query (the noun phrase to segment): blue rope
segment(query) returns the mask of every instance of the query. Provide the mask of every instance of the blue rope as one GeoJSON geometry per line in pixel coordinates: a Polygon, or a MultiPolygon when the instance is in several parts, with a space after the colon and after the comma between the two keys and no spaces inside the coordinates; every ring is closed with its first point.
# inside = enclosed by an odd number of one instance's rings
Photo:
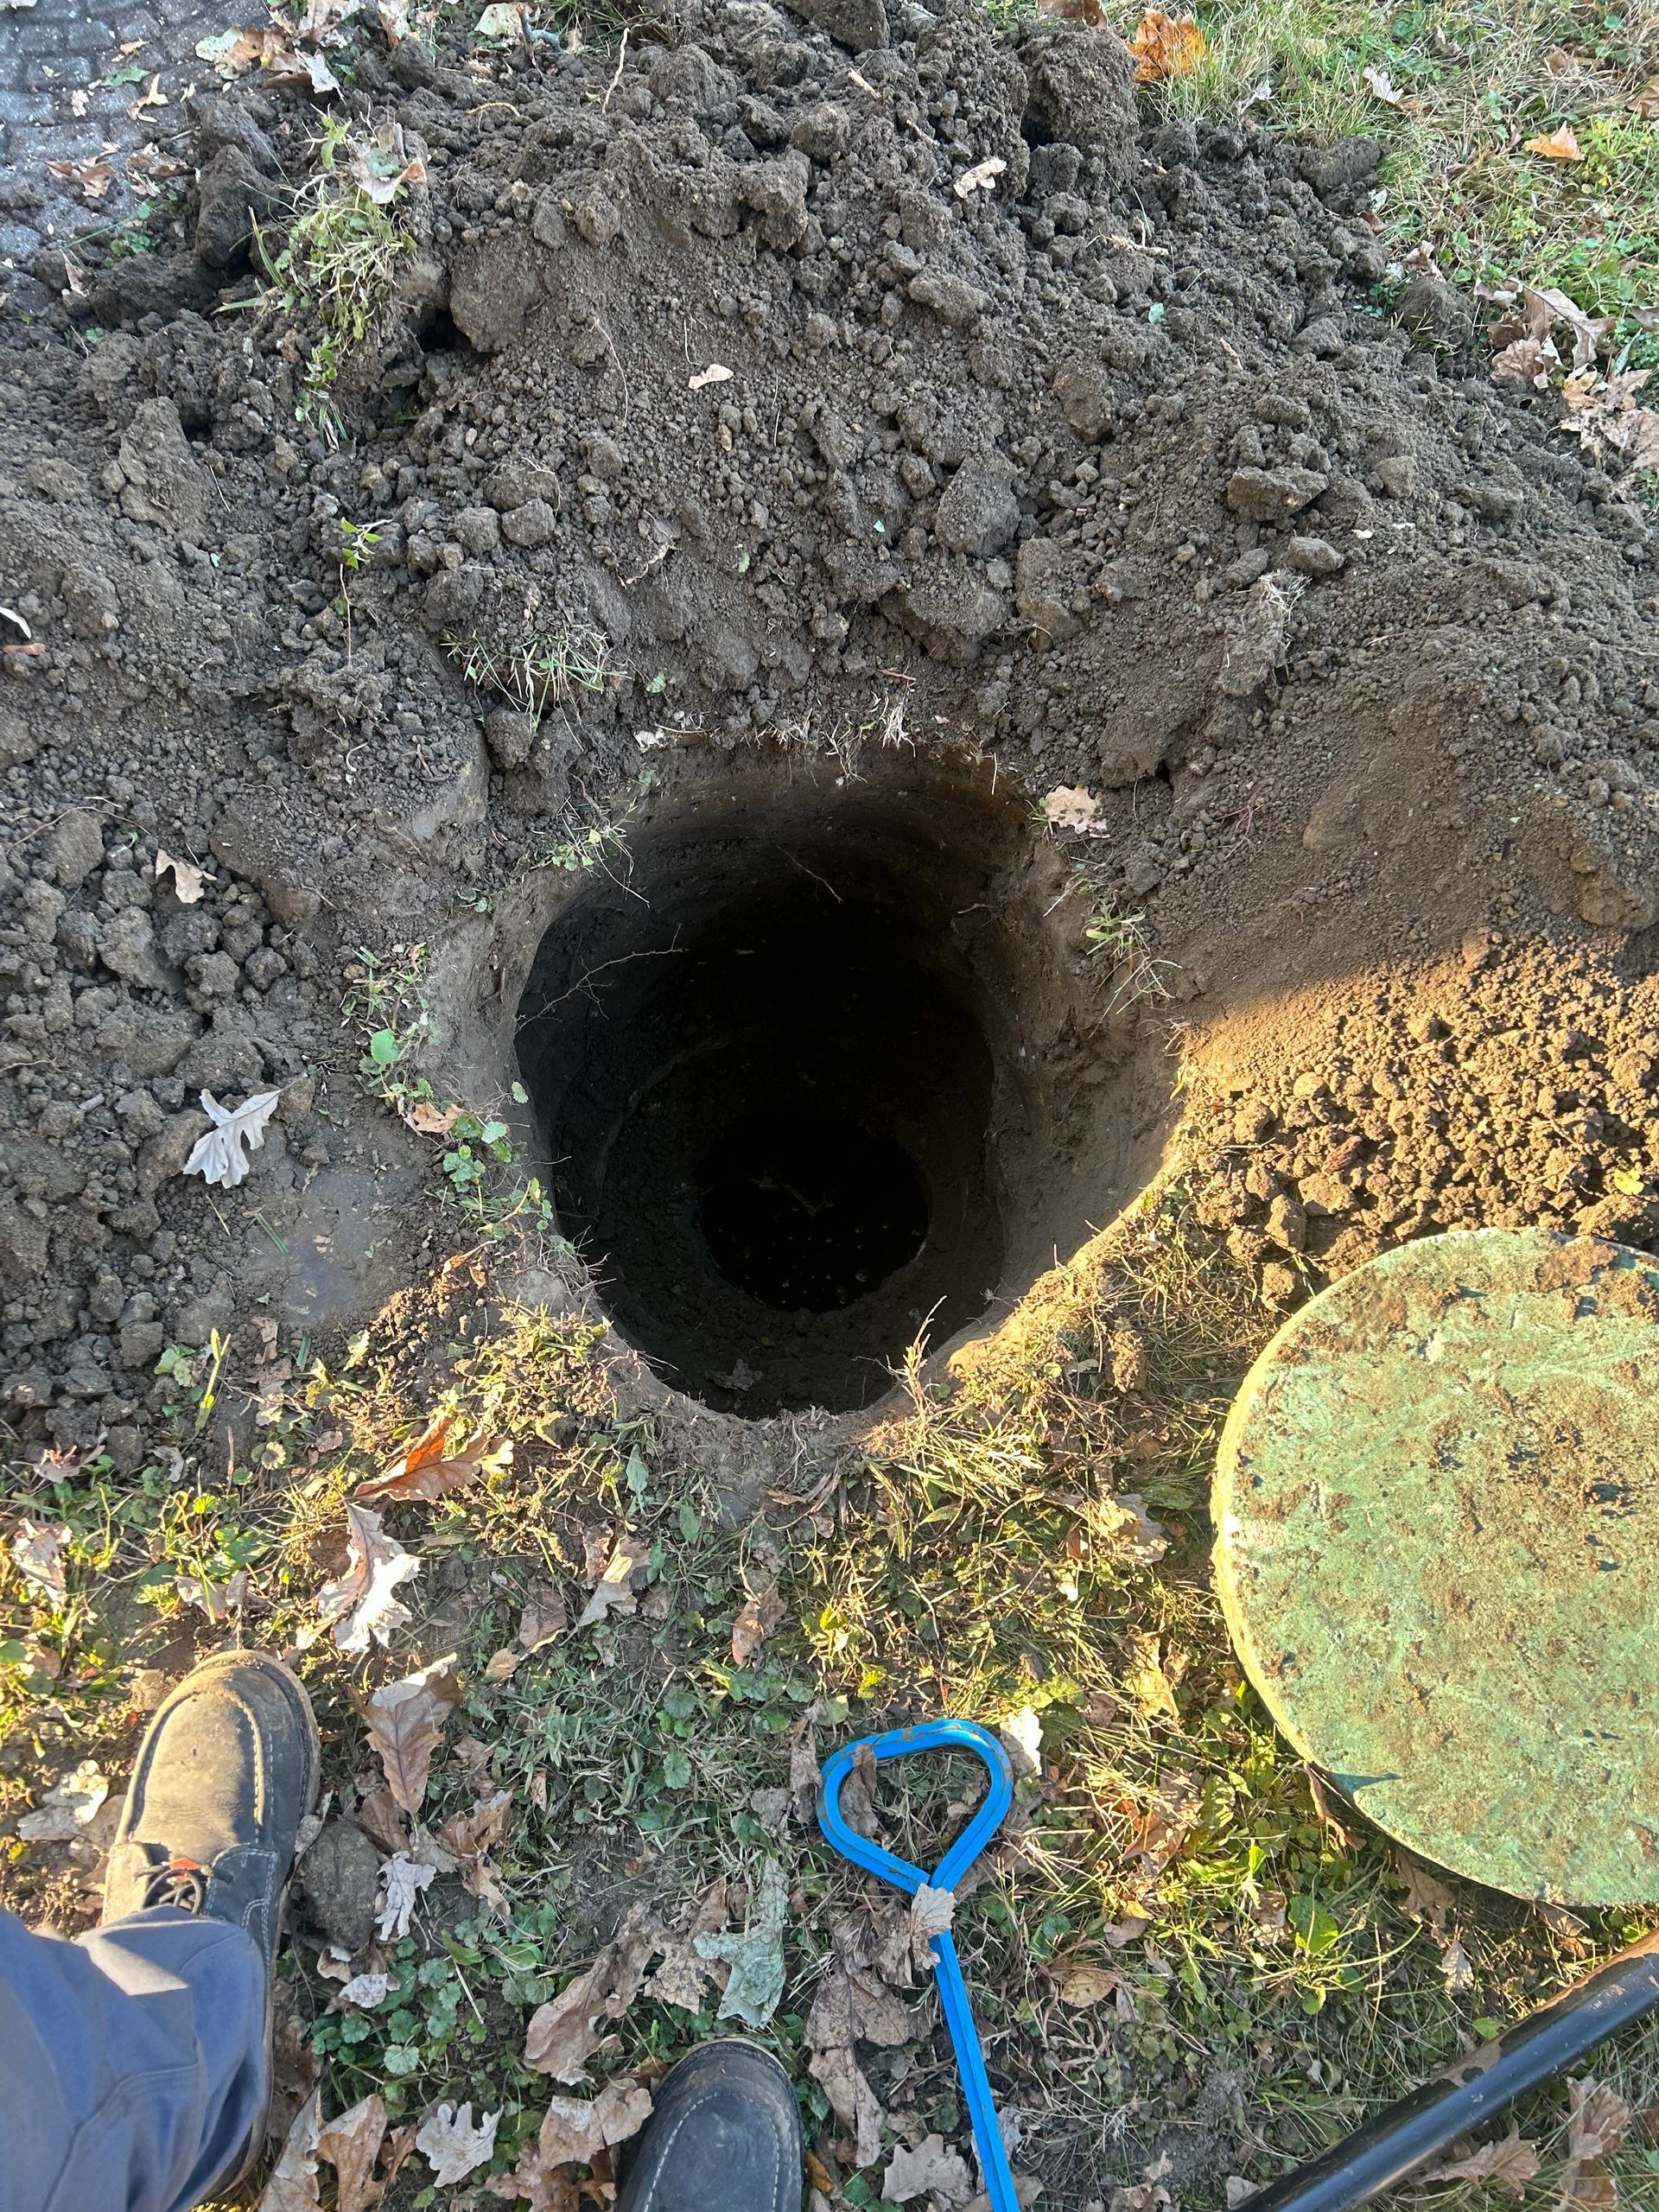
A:
{"type": "MultiPolygon", "coordinates": [[[[863,1738],[835,1751],[822,1769],[818,1802],[820,1826],[830,1844],[852,1863],[912,1896],[924,1885],[953,1891],[1001,1825],[1013,1798],[1011,1761],[993,1732],[970,1721],[946,1719],[863,1738]],[[851,1830],[839,1809],[840,1793],[859,1751],[868,1747],[878,1764],[918,1751],[960,1748],[978,1756],[988,1770],[990,1783],[984,1801],[931,1875],[851,1830]]],[[[952,1935],[948,1929],[931,1938],[942,2006],[957,2057],[991,2212],[1019,2212],[1014,2182],[1000,2130],[980,2041],[952,1935]]]]}

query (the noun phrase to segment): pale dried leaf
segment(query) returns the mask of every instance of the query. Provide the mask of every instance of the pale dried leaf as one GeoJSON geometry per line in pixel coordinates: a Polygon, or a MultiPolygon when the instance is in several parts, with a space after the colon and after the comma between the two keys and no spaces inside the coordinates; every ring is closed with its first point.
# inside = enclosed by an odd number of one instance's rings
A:
{"type": "Polygon", "coordinates": [[[1575,2163],[1607,2158],[1621,2147],[1631,2125],[1634,2113],[1630,2105],[1607,2084],[1598,2082],[1592,2076],[1569,2081],[1568,2158],[1575,2163]]]}
{"type": "Polygon", "coordinates": [[[694,391],[732,380],[734,372],[724,364],[714,363],[700,372],[694,373],[689,380],[688,390],[694,391]]]}
{"type": "Polygon", "coordinates": [[[1409,1916],[1426,1922],[1437,1934],[1442,1931],[1454,1901],[1452,1891],[1421,1861],[1398,1847],[1393,1853],[1394,1870],[1405,1888],[1401,1907],[1409,1916]]]}
{"type": "Polygon", "coordinates": [[[374,2011],[383,2003],[391,1986],[391,1978],[384,1973],[365,1973],[351,1977],[337,1992],[337,2002],[343,2007],[362,2011],[374,2011]]]}
{"type": "Polygon", "coordinates": [[[1028,1703],[1005,1718],[998,1726],[998,1734],[1014,1765],[1016,1777],[1040,1777],[1042,1768],[1042,1731],[1040,1717],[1028,1703]]]}
{"type": "Polygon", "coordinates": [[[283,2149],[258,2201],[257,2212],[320,2212],[317,2177],[317,2157],[321,2124],[321,2089],[315,2088],[299,2108],[288,2133],[283,2149]]]}
{"type": "Polygon", "coordinates": [[[1520,2135],[1518,2126],[1512,2123],[1507,2136],[1500,2140],[1482,2145],[1464,2158],[1433,2168],[1422,2177],[1427,2181],[1465,2181],[1488,2183],[1509,2188],[1517,2196],[1524,2194],[1526,2183],[1538,2174],[1541,2166],[1534,2143],[1520,2135]]]}
{"type": "Polygon", "coordinates": [[[1448,1994],[1461,1995],[1473,1989],[1476,1980],[1474,1971],[1459,1936],[1452,1935],[1442,1946],[1440,1965],[1448,1994]]]}
{"type": "Polygon", "coordinates": [[[16,1834],[24,1843],[63,1842],[77,1840],[93,1820],[109,1795],[110,1783],[94,1760],[86,1760],[42,1795],[38,1808],[24,1815],[17,1821],[16,1834]]]}
{"type": "Polygon", "coordinates": [[[410,1613],[393,1595],[397,1588],[420,1572],[420,1560],[384,1532],[381,1516],[350,1502],[346,1509],[348,1529],[348,1563],[345,1573],[323,1586],[317,1597],[318,1615],[323,1624],[333,1628],[335,1644],[341,1651],[356,1655],[366,1653],[371,1638],[387,1647],[393,1631],[410,1619],[410,1613]]]}
{"type": "Polygon", "coordinates": [[[969,168],[955,180],[953,188],[956,196],[965,201],[978,191],[990,192],[994,188],[995,179],[1006,172],[1007,163],[1003,157],[993,156],[969,168]]]}
{"type": "Polygon", "coordinates": [[[476,27],[478,35],[488,38],[523,38],[524,30],[524,10],[516,0],[493,0],[480,15],[476,27]]]}
{"type": "Polygon", "coordinates": [[[158,884],[163,874],[170,871],[173,874],[175,894],[181,904],[188,906],[199,903],[203,897],[205,883],[218,880],[208,872],[158,849],[154,870],[155,878],[158,884]]]}
{"type": "Polygon", "coordinates": [[[438,1838],[460,1863],[482,1859],[499,1840],[511,1800],[511,1792],[501,1789],[487,1797],[480,1796],[470,1813],[454,1815],[440,1827],[438,1838]]]}
{"type": "Polygon", "coordinates": [[[421,1893],[435,1877],[436,1868],[399,1852],[382,1867],[380,1894],[377,1903],[378,1932],[383,1941],[397,1941],[408,1933],[413,1912],[421,1893]]]}
{"type": "Polygon", "coordinates": [[[609,1561],[576,1625],[583,1628],[606,1619],[613,1611],[632,1613],[638,1610],[633,1582],[643,1575],[648,1558],[648,1548],[643,1539],[624,1535],[617,1538],[609,1561]]]}
{"type": "Polygon", "coordinates": [[[459,2182],[492,2158],[501,2111],[484,2114],[474,2126],[471,2101],[455,2107],[446,2102],[439,2105],[419,2129],[415,2144],[431,2166],[436,2183],[444,2187],[459,2182]]]}
{"type": "Polygon", "coordinates": [[[107,162],[90,157],[79,162],[70,160],[49,160],[46,164],[48,172],[79,188],[88,201],[101,199],[106,193],[115,176],[115,170],[107,162]]]}
{"type": "Polygon", "coordinates": [[[785,1977],[783,1932],[787,1913],[787,1885],[778,1861],[766,1859],[751,1897],[749,1914],[743,1933],[705,1934],[695,1937],[694,1947],[701,1959],[728,1964],[732,1969],[716,2018],[736,2018],[755,2031],[767,2024],[782,1998],[785,1977]]]}
{"type": "Polygon", "coordinates": [[[380,1759],[393,1800],[407,1814],[416,1815],[423,1801],[431,1763],[447,1714],[461,1700],[461,1690],[454,1672],[455,1655],[452,1653],[398,1681],[378,1688],[360,1708],[372,1744],[380,1759]]]}
{"type": "Polygon", "coordinates": [[[29,1588],[49,1599],[62,1599],[66,1594],[66,1565],[60,1554],[71,1535],[67,1523],[37,1527],[27,1519],[21,1522],[9,1549],[13,1564],[29,1588]]]}
{"type": "Polygon", "coordinates": [[[909,1913],[912,1947],[919,1955],[932,1936],[947,1931],[952,1927],[956,1901],[956,1891],[923,1883],[911,1897],[909,1913]]]}
{"type": "Polygon", "coordinates": [[[398,1109],[400,1118],[416,1133],[441,1137],[448,1136],[464,1110],[457,1104],[441,1109],[432,1100],[418,1100],[410,1104],[400,1104],[398,1109]]]}
{"type": "Polygon", "coordinates": [[[816,1831],[818,1769],[814,1737],[810,1726],[802,1725],[802,1732],[791,1746],[789,1783],[792,1816],[798,1826],[810,1832],[816,1831]]]}
{"type": "Polygon", "coordinates": [[[379,28],[391,43],[396,44],[411,34],[408,11],[408,0],[377,0],[377,13],[379,28]]]}
{"type": "Polygon", "coordinates": [[[928,2135],[916,2149],[896,2149],[882,2183],[882,2196],[894,2203],[905,2203],[915,2197],[926,2195],[948,2209],[965,2203],[974,2192],[966,2164],[957,2151],[947,2148],[939,2134],[928,2135]]]}
{"type": "Polygon", "coordinates": [[[652,2091],[636,2082],[622,2079],[607,2083],[592,2101],[552,2097],[538,2133],[537,2148],[543,2164],[551,2168],[580,2161],[591,2165],[600,2152],[632,2139],[645,2123],[652,2108],[652,2091]]]}
{"type": "Polygon", "coordinates": [[[375,2183],[372,2177],[387,2125],[385,2106],[379,2094],[372,2094],[322,2128],[316,2145],[319,2156],[334,2166],[338,2178],[337,2212],[371,2212],[385,2196],[386,2184],[375,2183]]]}
{"type": "Polygon", "coordinates": [[[715,1934],[725,1929],[728,1916],[728,1881],[722,1876],[705,1892],[683,1934],[677,1934],[664,1941],[663,1958],[645,1987],[645,1993],[654,2002],[695,2012],[701,2009],[704,1987],[713,1980],[722,1987],[728,1970],[700,1956],[696,1947],[698,1936],[715,1934]]]}
{"type": "Polygon", "coordinates": [[[249,1173],[248,1153],[263,1147],[265,1128],[281,1096],[278,1090],[255,1095],[233,1109],[222,1107],[209,1090],[200,1092],[200,1105],[215,1126],[196,1141],[181,1173],[200,1174],[207,1184],[231,1189],[239,1185],[249,1173]]]}
{"type": "Polygon", "coordinates": [[[1057,786],[1046,794],[1043,803],[1045,817],[1050,827],[1078,834],[1093,834],[1097,830],[1100,804],[1085,787],[1057,786]]]}
{"type": "Polygon", "coordinates": [[[862,2170],[874,2165],[881,2154],[884,2113],[849,2045],[833,2045],[811,2050],[807,2070],[823,2089],[836,2116],[855,2133],[855,2164],[862,2170]]]}
{"type": "Polygon", "coordinates": [[[1560,356],[1551,340],[1524,337],[1513,340],[1493,356],[1491,373],[1493,380],[1526,383],[1539,390],[1548,390],[1551,369],[1560,366],[1560,356]]]}
{"type": "Polygon", "coordinates": [[[1368,65],[1362,70],[1362,81],[1366,91],[1379,102],[1396,109],[1403,109],[1407,105],[1407,97],[1392,81],[1386,70],[1376,65],[1368,65]]]}

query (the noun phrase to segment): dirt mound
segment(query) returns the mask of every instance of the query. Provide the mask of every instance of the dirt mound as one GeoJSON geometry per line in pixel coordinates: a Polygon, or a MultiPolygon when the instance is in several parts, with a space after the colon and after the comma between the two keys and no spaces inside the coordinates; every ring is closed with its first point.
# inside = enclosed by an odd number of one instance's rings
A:
{"type": "MultiPolygon", "coordinates": [[[[385,300],[343,348],[280,245],[315,149],[308,108],[249,89],[199,103],[194,254],[99,261],[27,327],[12,302],[0,373],[4,791],[3,1390],[25,1434],[141,1464],[158,1353],[261,1316],[308,1339],[372,1308],[434,1236],[429,1139],[366,1101],[337,1008],[359,949],[427,948],[431,993],[410,1035],[429,1083],[548,1160],[550,1131],[512,1096],[517,1007],[549,922],[597,867],[627,880],[626,825],[755,750],[837,791],[884,747],[1043,791],[1076,787],[1068,930],[1079,1007],[1101,972],[1110,988],[1052,1033],[1074,1093],[1138,1069],[1121,1110],[1150,1128],[1170,1088],[1162,992],[1221,1039],[1232,1016],[1284,991],[1344,992],[1375,967],[1497,932],[1444,1052],[1384,1014],[1345,1033],[1341,1071],[1287,1104],[1281,1057],[1245,1142],[1282,1145],[1228,1216],[1249,1245],[1348,1258],[1327,1184],[1370,1192],[1368,1236],[1470,1217],[1578,1218],[1646,1234],[1633,1196],[1648,1079],[1612,1073],[1659,1052],[1653,1031],[1563,1013],[1619,956],[1634,978],[1659,906],[1659,658],[1649,526],[1637,504],[1556,435],[1550,406],[1484,380],[1457,296],[1422,284],[1391,315],[1368,215],[1373,150],[1280,146],[1249,129],[1138,128],[1128,60],[1109,36],[1065,25],[1001,35],[973,8],[837,0],[804,17],[738,0],[613,53],[364,51],[339,111],[349,140],[385,134],[410,168],[386,222],[385,300]],[[276,1122],[239,1193],[181,1180],[203,1086],[230,1100],[280,1088],[276,1122]],[[250,208],[284,278],[251,311],[250,208]],[[210,868],[204,897],[187,904],[162,852],[210,868]],[[1421,1156],[1402,1142],[1395,1107],[1434,1132],[1421,1156]]],[[[297,205],[342,206],[332,170],[297,205]]]]}

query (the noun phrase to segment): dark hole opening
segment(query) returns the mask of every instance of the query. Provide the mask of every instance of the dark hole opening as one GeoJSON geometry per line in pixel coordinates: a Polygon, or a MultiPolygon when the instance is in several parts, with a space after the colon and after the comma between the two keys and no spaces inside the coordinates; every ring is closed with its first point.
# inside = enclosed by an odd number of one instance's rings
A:
{"type": "Polygon", "coordinates": [[[878,1289],[921,1249],[930,1227],[926,1191],[915,1164],[899,1145],[844,1116],[806,1115],[782,1128],[759,1116],[740,1123],[713,1147],[696,1170],[694,1218],[714,1266],[732,1287],[771,1306],[821,1313],[839,1309],[878,1289]]]}
{"type": "MultiPolygon", "coordinates": [[[[719,1408],[758,1415],[813,1405],[844,1411],[874,1402],[918,1335],[936,1348],[979,1320],[1002,1281],[1016,1227],[1020,1267],[1046,1265],[1054,1249],[1049,1190],[1034,1147],[1054,1155],[1044,1045],[1065,1022],[1033,893],[1029,813],[1016,793],[995,793],[988,770],[944,771],[883,762],[843,789],[758,769],[700,779],[632,830],[623,871],[595,870],[546,932],[521,999],[518,1051],[561,1228],[592,1266],[613,1322],[667,1381],[719,1408]]],[[[1047,1182],[1058,1191],[1072,1165],[1062,1157],[1047,1182]]]]}

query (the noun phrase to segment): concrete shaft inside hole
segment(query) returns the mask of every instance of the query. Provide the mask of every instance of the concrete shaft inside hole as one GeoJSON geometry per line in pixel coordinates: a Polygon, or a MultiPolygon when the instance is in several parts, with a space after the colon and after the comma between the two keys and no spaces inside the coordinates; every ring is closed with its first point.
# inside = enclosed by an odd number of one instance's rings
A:
{"type": "Polygon", "coordinates": [[[842,785],[756,771],[696,784],[630,836],[628,859],[613,876],[595,870],[545,935],[520,1005],[519,1063],[544,1141],[560,1225],[593,1264],[613,1320],[668,1382],[714,1405],[759,1416],[812,1404],[842,1411],[875,1401],[919,1332],[936,1347],[981,1318],[1007,1271],[1010,1198],[1046,1117],[1039,1055],[1027,1048],[1026,1009],[1044,999],[1048,951],[1023,871],[1031,850],[1026,804],[992,795],[990,773],[914,771],[842,785]]]}

